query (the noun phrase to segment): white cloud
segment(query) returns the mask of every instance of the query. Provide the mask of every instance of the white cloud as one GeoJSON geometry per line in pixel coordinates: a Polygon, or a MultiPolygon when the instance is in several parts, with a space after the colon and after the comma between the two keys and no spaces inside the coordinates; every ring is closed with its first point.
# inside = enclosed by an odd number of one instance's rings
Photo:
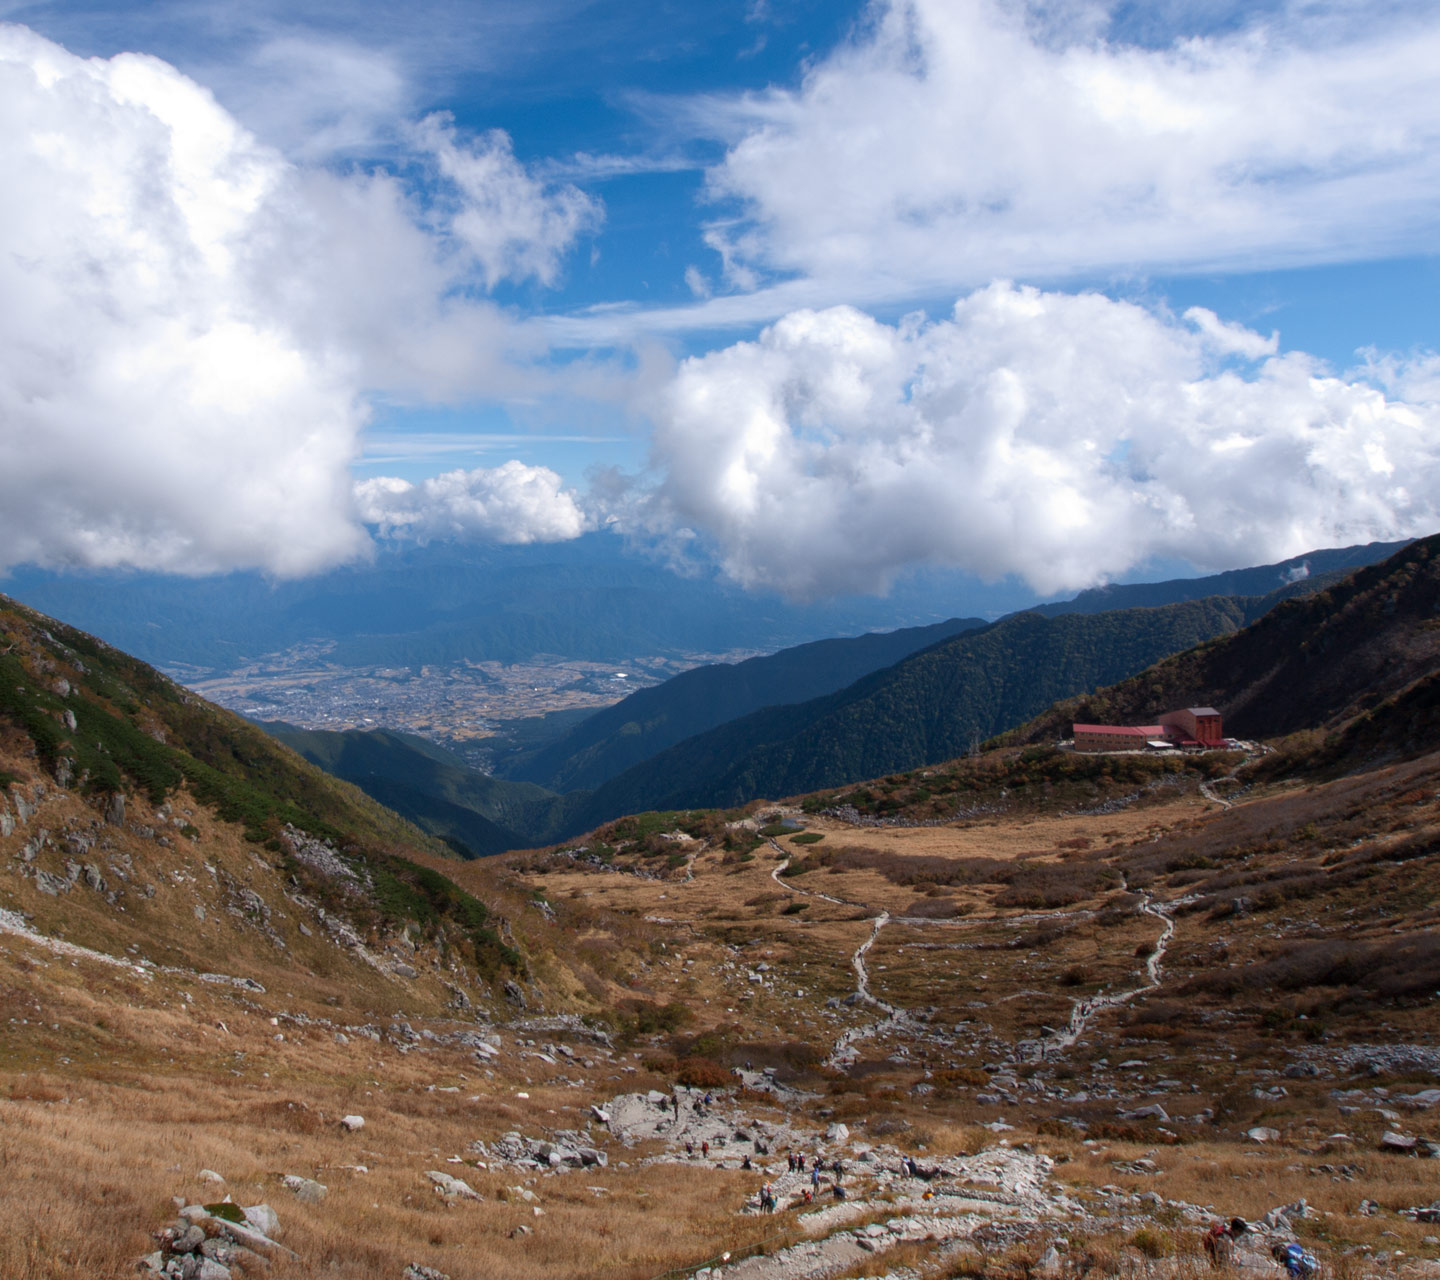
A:
{"type": "Polygon", "coordinates": [[[468,144],[458,139],[450,116],[440,113],[427,117],[414,131],[419,146],[433,155],[442,175],[454,185],[456,195],[448,211],[448,230],[475,259],[489,288],[506,279],[521,280],[532,275],[547,285],[554,282],[563,255],[577,236],[598,226],[601,214],[599,203],[572,185],[547,187],[516,160],[508,135],[497,129],[468,144]]]}
{"type": "Polygon", "coordinates": [[[904,568],[924,563],[954,566],[986,576],[1017,573],[1043,592],[1076,589],[1114,576],[1152,556],[1184,558],[1206,571],[1291,557],[1315,547],[1430,533],[1440,524],[1440,406],[1392,401],[1367,381],[1336,379],[1304,355],[1271,356],[1269,338],[1191,315],[1189,324],[1099,295],[1048,293],[1001,283],[971,293],[945,321],[886,325],[850,307],[792,313],[750,341],[684,362],[655,406],[654,465],[662,479],[648,510],[653,526],[696,529],[715,546],[728,573],[741,583],[802,597],[881,589],[904,568]],[[1231,367],[1237,356],[1265,357],[1241,373],[1231,367]]]}
{"type": "Polygon", "coordinates": [[[356,518],[349,474],[372,391],[435,398],[534,391],[539,340],[474,291],[476,281],[554,276],[561,252],[592,209],[565,189],[553,195],[529,180],[499,135],[472,147],[447,129],[436,133],[448,223],[426,227],[401,181],[386,172],[336,174],[296,167],[248,133],[203,89],[159,59],[141,55],[84,60],[18,26],[0,26],[0,245],[0,568],[23,562],[135,567],[192,573],[247,567],[297,575],[365,552],[369,543],[356,518]]]}
{"type": "Polygon", "coordinates": [[[576,538],[593,526],[572,491],[562,490],[560,477],[548,468],[529,466],[514,460],[492,469],[457,470],[426,479],[417,485],[395,477],[377,477],[355,485],[358,509],[366,523],[377,526],[382,536],[412,538],[421,541],[436,539],[479,539],[507,544],[562,541],[576,538]]]}
{"type": "MultiPolygon", "coordinates": [[[[1001,275],[1052,278],[1103,271],[1273,266],[1430,250],[1440,202],[1440,96],[1434,93],[1434,68],[1440,60],[1440,14],[1433,6],[1391,7],[1359,20],[1344,4],[1307,4],[1261,16],[1240,30],[1150,48],[1107,42],[1096,34],[1112,5],[1029,5],[999,0],[888,0],[874,5],[856,37],[811,67],[799,88],[692,103],[700,128],[729,142],[727,156],[708,176],[712,195],[739,205],[741,224],[728,215],[712,244],[740,290],[748,268],[786,297],[784,280],[811,281],[811,296],[851,302],[932,295],[938,288],[975,286],[1001,275]]],[[[763,316],[778,298],[761,295],[748,314],[763,316]]],[[[715,302],[701,309],[719,319],[735,310],[715,302]]]]}

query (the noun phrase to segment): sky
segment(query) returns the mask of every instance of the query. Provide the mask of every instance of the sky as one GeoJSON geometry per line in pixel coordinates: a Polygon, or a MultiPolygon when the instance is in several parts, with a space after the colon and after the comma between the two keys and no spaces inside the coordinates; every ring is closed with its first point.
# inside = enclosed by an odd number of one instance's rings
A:
{"type": "Polygon", "coordinates": [[[0,3],[0,565],[302,576],[367,558],[379,541],[559,542],[608,527],[642,546],[799,601],[884,590],[920,568],[1020,579],[1041,595],[1076,590],[1160,563],[1213,572],[1329,547],[1440,530],[1440,335],[1436,331],[1440,205],[1440,3],[1375,0],[932,0],[583,3],[158,0],[148,3],[0,3]]]}

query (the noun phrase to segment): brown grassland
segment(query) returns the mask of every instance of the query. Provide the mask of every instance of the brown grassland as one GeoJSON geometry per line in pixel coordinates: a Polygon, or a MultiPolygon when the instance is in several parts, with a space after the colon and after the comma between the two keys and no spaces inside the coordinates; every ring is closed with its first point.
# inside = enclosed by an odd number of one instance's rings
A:
{"type": "MultiPolygon", "coordinates": [[[[0,840],[0,909],[22,913],[38,938],[0,932],[0,1271],[5,1280],[87,1280],[128,1275],[180,1198],[271,1202],[298,1257],[273,1274],[395,1280],[414,1261],[456,1277],[649,1277],[799,1236],[796,1221],[741,1214],[763,1176],[690,1163],[654,1163],[592,1129],[610,1165],[557,1176],[489,1166],[471,1142],[587,1128],[590,1107],[623,1092],[670,1087],[685,1062],[766,1068],[801,1095],[783,1106],[756,1096],[748,1107],[813,1129],[842,1120],[860,1137],[934,1159],[999,1141],[1029,1143],[1057,1160],[1055,1176],[1095,1217],[1066,1227],[1074,1273],[1200,1269],[1196,1228],[1165,1203],[1181,1201],[1251,1218],[1303,1198],[1319,1213],[1296,1227],[1338,1275],[1378,1273],[1440,1252],[1440,1230],[1396,1215],[1440,1199],[1440,1162],[1381,1152],[1385,1130],[1440,1142],[1440,1113],[1404,1099],[1437,1083],[1434,1058],[1381,1052],[1437,1044],[1440,756],[1324,780],[1243,775],[1231,809],[1180,786],[1091,817],[1031,810],[918,828],[859,826],[795,807],[761,806],[736,832],[787,813],[824,839],[798,844],[789,835],[673,842],[680,859],[607,843],[608,864],[556,849],[463,865],[415,854],[484,901],[524,960],[525,1013],[428,936],[371,931],[365,955],[339,944],[272,854],[180,792],[167,802],[194,834],[177,835],[145,800],[133,797],[126,827],[104,826],[91,802],[55,786],[13,742],[0,761],[18,795],[46,786],[35,813],[0,840]],[[1093,1017],[1071,1045],[1032,1061],[1016,1051],[1063,1028],[1077,1000],[1139,989],[1168,917],[1174,923],[1157,986],[1093,1017]],[[856,1042],[853,1061],[828,1062],[840,1036],[885,1019],[855,993],[854,954],[874,934],[864,960],[871,993],[905,1015],[856,1042]],[[493,1063],[443,1038],[482,1021],[500,1031],[493,1063]],[[428,1168],[462,1175],[485,1199],[449,1204],[431,1189],[428,1168]],[[524,1017],[572,1013],[613,1040],[605,1050],[583,1028],[527,1030],[524,1017]],[[331,1189],[321,1204],[301,1204],[278,1181],[285,1173],[317,1178],[331,1189]],[[565,1043],[575,1056],[546,1063],[528,1041],[565,1043]],[[67,861],[96,864],[104,889],[68,872],[67,861]],[[1162,1202],[1116,1211],[1114,1198],[1152,1193],[1162,1202]],[[201,980],[202,972],[252,980],[262,991],[201,980]],[[65,841],[82,829],[98,841],[80,856],[65,841]],[[1150,1103],[1167,1119],[1121,1117],[1150,1103]],[[37,868],[69,886],[43,893],[37,868]],[[366,1117],[355,1134],[337,1123],[350,1112],[366,1117]],[[1270,1142],[1246,1138],[1255,1125],[1279,1131],[1270,1142]],[[223,1173],[223,1187],[198,1181],[202,1168],[223,1173]],[[1117,1168],[1144,1156],[1152,1172],[1117,1168]]],[[[958,1252],[910,1243],[850,1272],[1028,1277],[1053,1228],[1026,1240],[958,1252]]]]}

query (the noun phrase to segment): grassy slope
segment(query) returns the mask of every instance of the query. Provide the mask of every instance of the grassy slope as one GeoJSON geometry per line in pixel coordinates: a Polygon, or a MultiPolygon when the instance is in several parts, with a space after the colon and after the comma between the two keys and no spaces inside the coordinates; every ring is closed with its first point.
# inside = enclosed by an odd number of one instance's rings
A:
{"type": "Polygon", "coordinates": [[[273,859],[273,868],[378,939],[410,922],[462,948],[469,962],[488,972],[519,965],[519,957],[493,932],[485,905],[453,884],[434,864],[450,851],[354,787],[310,764],[251,724],[191,694],[152,668],[88,636],[0,597],[0,743],[16,767],[6,769],[8,782],[44,773],[59,792],[95,808],[106,807],[114,796],[129,797],[129,811],[152,810],[179,794],[204,806],[218,822],[273,859]],[[361,898],[342,892],[295,860],[287,826],[333,844],[367,888],[361,898]]]}

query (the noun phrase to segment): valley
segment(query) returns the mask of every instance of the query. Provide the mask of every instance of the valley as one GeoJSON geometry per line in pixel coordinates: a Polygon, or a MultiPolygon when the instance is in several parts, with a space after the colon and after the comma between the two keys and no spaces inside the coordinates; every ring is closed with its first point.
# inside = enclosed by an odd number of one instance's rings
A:
{"type": "Polygon", "coordinates": [[[486,766],[491,758],[489,740],[506,732],[507,722],[604,708],[640,689],[656,685],[687,669],[710,663],[738,661],[753,655],[747,652],[673,654],[607,662],[539,655],[524,661],[480,661],[418,667],[346,666],[331,661],[333,645],[303,645],[223,673],[179,664],[168,667],[171,675],[206,698],[252,719],[283,721],[301,728],[331,730],[387,728],[428,737],[486,766]]]}
{"type": "Polygon", "coordinates": [[[1440,753],[1433,744],[1436,547],[1428,541],[1072,704],[1138,717],[1203,699],[1253,736],[1223,751],[1086,754],[1055,746],[1064,703],[975,752],[787,797],[623,815],[551,845],[467,861],[361,792],[123,653],[14,604],[0,618],[0,1275],[61,1280],[141,1274],[478,1280],[486,1276],[728,1280],[1067,1280],[1198,1276],[1211,1219],[1245,1219],[1231,1265],[1249,1280],[1281,1280],[1271,1249],[1295,1242],[1336,1277],[1430,1280],[1440,1271],[1440,1045],[1432,1009],[1440,981],[1440,753]],[[1256,722],[1276,704],[1292,711],[1274,734],[1256,722]]]}

